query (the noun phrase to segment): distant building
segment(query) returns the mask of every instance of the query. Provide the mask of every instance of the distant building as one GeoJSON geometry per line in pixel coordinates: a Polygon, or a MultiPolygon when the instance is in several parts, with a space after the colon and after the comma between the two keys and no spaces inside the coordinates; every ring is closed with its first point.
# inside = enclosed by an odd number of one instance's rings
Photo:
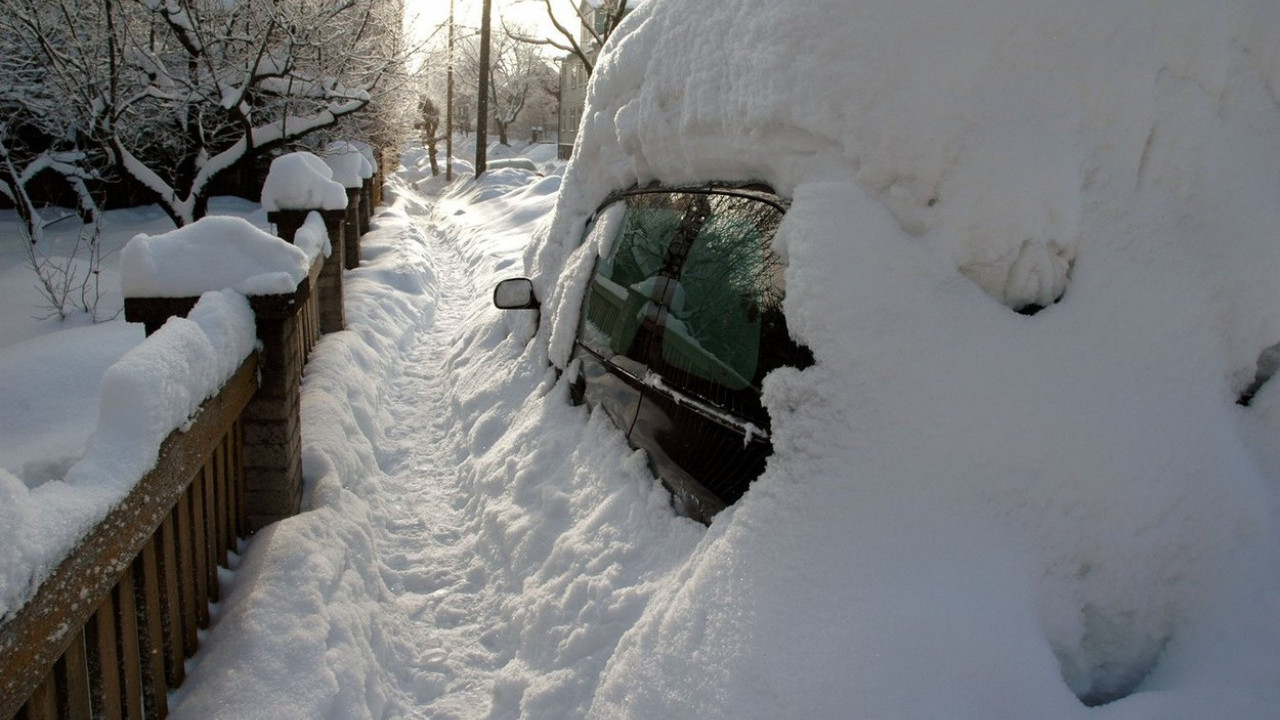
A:
{"type": "MultiPolygon", "coordinates": [[[[589,76],[581,59],[572,53],[560,59],[560,97],[558,131],[558,157],[565,160],[570,157],[578,129],[585,107],[586,93],[589,76]]],[[[582,21],[579,33],[579,43],[586,55],[594,61],[600,49],[594,38],[607,32],[608,13],[601,9],[601,0],[580,0],[578,10],[582,21]]],[[[630,5],[636,5],[638,0],[630,0],[630,5]]]]}
{"type": "Polygon", "coordinates": [[[571,53],[560,60],[560,94],[559,117],[558,158],[568,159],[571,155],[578,127],[584,112],[588,74],[582,60],[571,53]]]}

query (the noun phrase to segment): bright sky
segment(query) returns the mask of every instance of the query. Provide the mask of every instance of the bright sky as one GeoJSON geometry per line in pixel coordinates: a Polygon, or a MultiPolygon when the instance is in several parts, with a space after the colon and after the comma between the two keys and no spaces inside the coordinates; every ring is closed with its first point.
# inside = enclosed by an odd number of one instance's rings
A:
{"type": "MultiPolygon", "coordinates": [[[[493,27],[496,32],[501,28],[501,18],[509,23],[535,28],[539,36],[558,37],[547,16],[544,0],[493,0],[493,27]]],[[[449,13],[449,0],[406,0],[406,20],[414,35],[419,38],[428,38],[435,29],[447,21],[449,13]]],[[[482,0],[454,0],[456,21],[459,25],[479,28],[482,0]]],[[[572,0],[552,0],[552,5],[563,24],[577,29],[572,0]]]]}

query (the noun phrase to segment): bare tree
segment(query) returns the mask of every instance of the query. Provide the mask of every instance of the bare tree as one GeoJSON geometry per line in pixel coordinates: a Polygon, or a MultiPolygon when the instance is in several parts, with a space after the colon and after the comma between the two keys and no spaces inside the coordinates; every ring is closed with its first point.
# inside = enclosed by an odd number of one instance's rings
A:
{"type": "Polygon", "coordinates": [[[545,64],[533,46],[515,41],[510,35],[503,35],[498,41],[494,60],[491,64],[489,81],[491,118],[499,134],[499,142],[510,146],[508,130],[528,104],[540,93],[544,92],[545,64]]]}
{"type": "Polygon", "coordinates": [[[617,28],[622,19],[635,4],[629,0],[578,0],[574,6],[574,15],[568,19],[558,16],[552,6],[551,0],[543,0],[547,14],[557,33],[557,37],[539,37],[518,29],[507,29],[507,34],[526,44],[549,46],[573,55],[582,63],[588,75],[592,72],[598,51],[617,28]]]}
{"type": "MultiPolygon", "coordinates": [[[[550,89],[559,85],[552,79],[553,71],[539,54],[536,47],[520,41],[511,33],[503,33],[493,38],[487,85],[487,103],[488,119],[498,134],[499,143],[510,146],[510,130],[524,112],[532,106],[544,104],[550,89]]],[[[458,70],[463,78],[478,78],[480,72],[479,45],[473,41],[460,44],[458,70]]]]}
{"type": "MultiPolygon", "coordinates": [[[[405,0],[376,0],[379,9],[367,33],[370,43],[365,54],[388,61],[381,68],[375,89],[370,94],[370,101],[361,111],[343,116],[335,125],[321,131],[319,135],[325,144],[334,140],[361,140],[380,150],[398,149],[405,138],[411,137],[419,116],[416,101],[422,76],[428,66],[424,63],[413,69],[410,57],[424,54],[429,38],[419,40],[417,46],[407,43],[403,30],[405,0]]],[[[308,142],[312,147],[319,144],[308,142]]]]}
{"type": "Polygon", "coordinates": [[[13,204],[20,221],[18,225],[29,266],[35,273],[37,287],[44,299],[48,313],[65,319],[74,310],[84,310],[96,320],[101,292],[99,285],[101,259],[99,239],[101,234],[100,213],[84,181],[94,179],[83,166],[84,154],[73,150],[35,149],[22,140],[14,141],[12,124],[7,120],[0,123],[0,193],[13,204]],[[78,207],[74,210],[38,201],[30,188],[42,177],[50,174],[61,177],[75,194],[78,207]],[[75,238],[64,255],[46,251],[45,229],[72,218],[78,226],[75,238]]]}
{"type": "Polygon", "coordinates": [[[94,168],[103,158],[85,148],[76,129],[68,101],[46,83],[47,72],[23,38],[0,33],[0,63],[4,81],[0,83],[0,194],[15,207],[26,256],[50,314],[65,318],[74,310],[83,310],[97,318],[100,260],[100,227],[98,207],[86,183],[99,178],[94,168]],[[71,219],[80,227],[72,243],[60,253],[49,250],[45,241],[45,229],[71,219]],[[63,195],[70,191],[72,208],[53,204],[54,196],[63,195]]]}
{"type": "Polygon", "coordinates": [[[286,145],[362,111],[371,102],[383,81],[397,69],[400,58],[385,48],[385,33],[399,30],[400,0],[245,0],[233,3],[211,0],[0,0],[0,31],[27,40],[37,52],[52,90],[72,100],[83,132],[104,147],[115,171],[150,189],[175,224],[184,225],[206,214],[209,191],[217,178],[275,148],[286,145]]]}
{"type": "Polygon", "coordinates": [[[440,133],[440,126],[441,114],[432,100],[424,95],[419,102],[419,120],[414,124],[420,133],[420,138],[424,146],[428,149],[429,159],[433,176],[439,175],[438,159],[437,158],[438,144],[442,137],[440,133]]]}

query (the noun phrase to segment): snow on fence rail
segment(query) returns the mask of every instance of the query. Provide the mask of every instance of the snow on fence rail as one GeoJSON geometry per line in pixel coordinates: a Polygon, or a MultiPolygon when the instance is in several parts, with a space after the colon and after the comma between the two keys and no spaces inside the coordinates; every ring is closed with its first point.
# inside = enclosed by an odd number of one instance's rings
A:
{"type": "Polygon", "coordinates": [[[3,626],[0,635],[0,717],[41,718],[66,717],[164,717],[167,713],[166,690],[183,682],[183,661],[196,651],[197,628],[208,626],[210,602],[218,599],[217,565],[224,565],[245,530],[242,424],[241,413],[257,388],[257,354],[250,354],[218,394],[205,403],[189,429],[174,431],[161,446],[157,464],[40,586],[35,596],[3,626]]]}
{"type": "Polygon", "coordinates": [[[264,192],[264,204],[283,239],[266,233],[237,218],[211,217],[165,235],[134,237],[121,256],[127,320],[144,324],[149,338],[106,373],[100,429],[84,459],[67,475],[110,476],[104,484],[118,485],[130,475],[141,480],[126,483],[106,517],[73,534],[60,562],[56,557],[31,571],[34,586],[28,597],[0,598],[0,718],[165,717],[167,690],[183,682],[183,661],[196,651],[197,629],[208,626],[210,602],[218,600],[218,570],[246,534],[299,511],[302,490],[300,414],[301,376],[307,357],[322,333],[343,329],[344,207],[327,207],[321,202],[274,203],[264,192]],[[150,431],[158,454],[148,455],[146,433],[129,432],[134,425],[150,431]],[[134,448],[142,458],[120,463],[118,448],[134,448]],[[120,423],[121,412],[139,419],[120,423]]]}

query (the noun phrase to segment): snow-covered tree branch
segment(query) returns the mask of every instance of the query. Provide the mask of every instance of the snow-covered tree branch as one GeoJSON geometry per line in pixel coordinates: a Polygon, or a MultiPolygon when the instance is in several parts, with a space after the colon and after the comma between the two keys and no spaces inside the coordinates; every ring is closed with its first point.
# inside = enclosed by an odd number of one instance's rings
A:
{"type": "Polygon", "coordinates": [[[294,143],[366,109],[400,67],[404,49],[399,41],[401,0],[344,0],[322,3],[311,0],[98,0],[0,0],[0,35],[35,58],[50,93],[65,98],[78,135],[96,141],[117,174],[148,189],[178,226],[205,215],[209,193],[217,181],[275,148],[294,143]]]}
{"type": "Polygon", "coordinates": [[[588,75],[592,72],[598,50],[614,32],[622,19],[635,4],[629,0],[578,0],[574,6],[574,15],[570,18],[563,18],[557,15],[550,0],[543,0],[549,20],[556,31],[556,37],[540,37],[520,28],[506,28],[506,35],[526,44],[551,46],[563,52],[572,54],[583,64],[588,75]]]}

